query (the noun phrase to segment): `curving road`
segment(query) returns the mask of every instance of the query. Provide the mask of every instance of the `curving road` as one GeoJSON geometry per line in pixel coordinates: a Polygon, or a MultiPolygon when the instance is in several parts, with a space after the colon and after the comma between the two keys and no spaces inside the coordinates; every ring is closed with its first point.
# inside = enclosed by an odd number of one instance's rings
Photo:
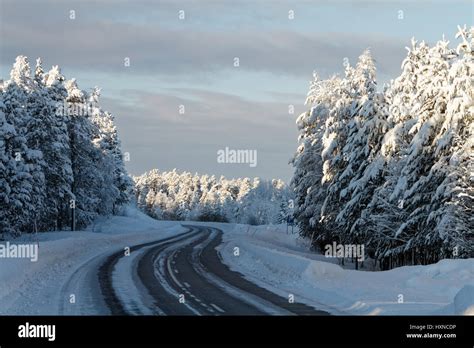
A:
{"type": "Polygon", "coordinates": [[[230,270],[222,261],[216,248],[222,241],[222,233],[219,229],[202,226],[186,226],[189,231],[172,237],[131,247],[129,256],[125,256],[122,250],[107,256],[99,256],[79,267],[62,289],[64,302],[60,304],[60,314],[167,315],[326,315],[327,313],[300,303],[289,303],[288,300],[258,286],[244,278],[242,274],[230,270]],[[74,305],[69,304],[70,294],[79,287],[87,287],[87,296],[81,296],[74,305]]]}

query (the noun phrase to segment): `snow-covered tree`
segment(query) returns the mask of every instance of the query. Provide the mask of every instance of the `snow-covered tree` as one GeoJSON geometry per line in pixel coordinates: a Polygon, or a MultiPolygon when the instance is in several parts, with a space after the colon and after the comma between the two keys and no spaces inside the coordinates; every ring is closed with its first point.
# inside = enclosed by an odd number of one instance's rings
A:
{"type": "Polygon", "coordinates": [[[229,180],[222,176],[218,179],[214,176],[204,175],[200,176],[185,172],[179,174],[176,170],[162,173],[156,169],[134,178],[136,197],[138,206],[151,216],[158,219],[212,221],[247,223],[258,224],[279,223],[280,206],[292,197],[287,186],[280,180],[267,181],[256,178],[252,181],[248,178],[229,180]]]}
{"type": "Polygon", "coordinates": [[[429,203],[432,194],[440,183],[432,178],[429,173],[436,160],[436,156],[433,145],[446,113],[448,77],[450,61],[453,57],[453,51],[448,48],[448,41],[442,40],[428,50],[425,63],[421,65],[415,93],[415,102],[410,111],[414,117],[408,133],[411,138],[407,148],[403,149],[403,158],[401,162],[401,172],[395,190],[389,197],[393,200],[397,200],[407,216],[406,220],[401,223],[394,236],[405,241],[403,244],[396,243],[397,248],[392,248],[391,254],[401,254],[407,252],[412,248],[423,251],[423,258],[425,262],[434,261],[439,257],[431,254],[425,246],[429,245],[431,250],[435,245],[426,239],[427,231],[423,226],[430,213],[429,208],[429,203]]]}
{"type": "Polygon", "coordinates": [[[337,217],[343,206],[341,199],[351,178],[351,158],[347,146],[350,136],[357,136],[357,118],[360,106],[359,102],[364,92],[361,88],[366,84],[370,87],[371,82],[364,82],[373,78],[374,71],[370,71],[371,67],[366,63],[362,65],[362,60],[372,60],[363,54],[359,59],[359,64],[354,68],[346,60],[345,65],[344,77],[335,90],[335,102],[332,106],[324,127],[323,146],[321,154],[323,161],[323,173],[322,182],[326,187],[319,221],[321,228],[314,239],[325,243],[335,241],[342,242],[346,240],[347,235],[340,232],[337,217]]]}
{"type": "Polygon", "coordinates": [[[112,114],[103,110],[99,105],[100,89],[96,87],[89,96],[89,103],[88,108],[91,115],[91,119],[96,128],[96,133],[93,142],[98,149],[102,152],[102,167],[103,180],[107,181],[106,188],[102,193],[102,213],[107,214],[112,212],[117,213],[117,208],[129,203],[132,186],[131,180],[126,172],[123,160],[121,145],[112,114]]]}
{"type": "Polygon", "coordinates": [[[1,101],[0,106],[0,185],[2,189],[0,200],[1,232],[11,234],[41,230],[61,229],[70,224],[71,208],[76,208],[78,226],[87,224],[98,214],[117,212],[119,207],[128,202],[132,183],[124,169],[118,136],[112,116],[101,109],[95,91],[90,96],[78,88],[74,80],[66,82],[56,65],[46,74],[38,57],[32,77],[28,60],[25,56],[18,56],[12,68],[9,80],[0,84],[1,101]]]}
{"type": "MultiPolygon", "coordinates": [[[[363,243],[372,250],[383,269],[405,264],[430,263],[446,257],[474,257],[474,221],[472,217],[473,195],[473,87],[473,29],[459,28],[457,36],[461,41],[456,50],[451,49],[447,40],[440,40],[432,48],[423,42],[419,43],[413,39],[406,58],[402,64],[402,73],[382,92],[375,89],[375,67],[368,51],[363,54],[355,68],[346,65],[345,77],[329,92],[339,96],[329,104],[326,120],[323,126],[322,148],[315,148],[316,142],[306,141],[295,157],[295,174],[292,182],[295,189],[297,218],[308,222],[302,225],[304,235],[316,235],[315,241],[341,241],[345,243],[363,243]],[[321,194],[312,197],[313,191],[309,189],[318,178],[321,158],[323,162],[321,194]],[[320,219],[315,229],[311,222],[317,216],[309,217],[320,209],[320,219]],[[324,197],[323,204],[316,210],[321,199],[316,197],[324,197]],[[311,155],[308,149],[315,149],[311,155]]],[[[316,133],[311,129],[315,124],[310,118],[311,112],[302,115],[297,122],[306,121],[300,138],[311,139],[316,133]]]]}
{"type": "Polygon", "coordinates": [[[41,152],[28,147],[27,131],[31,116],[28,114],[27,105],[28,94],[32,91],[33,85],[30,75],[30,68],[27,58],[23,56],[18,56],[10,74],[10,80],[6,82],[3,100],[5,117],[8,124],[13,125],[15,132],[5,141],[6,151],[13,155],[14,160],[9,167],[7,175],[10,189],[8,213],[10,217],[10,228],[17,233],[25,228],[33,232],[34,226],[30,225],[39,215],[44,195],[39,191],[44,189],[44,179],[42,175],[40,164],[42,157],[41,152]],[[40,193],[36,197],[35,193],[40,193]]]}
{"type": "Polygon", "coordinates": [[[439,257],[451,257],[468,256],[474,254],[474,220],[473,216],[474,198],[473,176],[474,162],[474,90],[473,86],[474,76],[474,28],[469,31],[465,28],[459,28],[457,35],[461,41],[456,50],[458,57],[449,69],[447,87],[446,105],[440,121],[441,125],[432,142],[434,149],[434,162],[429,172],[422,188],[430,193],[430,200],[426,205],[426,210],[430,212],[424,225],[425,232],[421,244],[439,247],[439,257]]]}
{"type": "Polygon", "coordinates": [[[14,182],[10,181],[16,170],[15,157],[10,144],[10,140],[16,136],[16,131],[13,125],[7,122],[4,111],[5,107],[3,103],[3,91],[1,91],[0,96],[0,233],[5,234],[10,234],[15,233],[13,217],[10,213],[10,203],[12,190],[11,186],[14,182]]]}
{"type": "Polygon", "coordinates": [[[46,74],[41,78],[38,77],[38,71],[43,71],[37,66],[36,81],[40,89],[39,96],[42,100],[37,102],[38,106],[35,112],[37,118],[43,119],[46,139],[43,145],[43,153],[46,164],[44,170],[46,181],[46,203],[46,223],[51,224],[50,228],[59,229],[69,222],[70,216],[70,202],[74,197],[72,193],[73,174],[71,160],[71,153],[69,141],[68,125],[70,120],[66,105],[67,92],[64,85],[65,77],[60,73],[59,67],[55,66],[46,74]]]}
{"type": "Polygon", "coordinates": [[[382,139],[388,129],[386,119],[385,101],[383,95],[376,90],[375,64],[368,49],[361,56],[354,73],[354,79],[357,95],[354,105],[355,110],[348,125],[349,134],[343,150],[347,165],[339,178],[339,185],[343,187],[340,193],[340,199],[343,203],[336,219],[340,232],[361,243],[368,238],[364,225],[359,227],[357,223],[362,211],[370,200],[374,191],[380,184],[383,179],[383,164],[378,155],[382,139]]]}
{"type": "Polygon", "coordinates": [[[384,175],[383,182],[375,189],[370,202],[355,224],[364,229],[369,237],[367,243],[377,250],[376,257],[388,257],[394,246],[405,243],[404,239],[396,234],[401,222],[406,220],[408,213],[403,209],[404,201],[399,196],[406,188],[402,173],[406,158],[406,152],[413,136],[410,131],[415,121],[412,110],[417,101],[416,96],[417,84],[423,73],[429,51],[429,47],[422,41],[419,45],[416,40],[411,39],[411,48],[407,48],[407,56],[402,63],[402,73],[386,89],[384,95],[388,108],[387,122],[388,130],[382,141],[379,155],[370,167],[380,168],[383,166],[384,175]]]}
{"type": "Polygon", "coordinates": [[[341,82],[339,78],[335,77],[328,80],[321,80],[314,72],[314,78],[310,85],[310,87],[305,104],[312,106],[307,112],[300,115],[297,120],[297,126],[300,132],[299,139],[300,145],[292,161],[295,171],[291,184],[295,193],[294,216],[302,234],[306,236],[312,236],[316,231],[320,230],[319,224],[321,212],[321,207],[326,189],[322,179],[324,174],[323,169],[323,156],[325,125],[331,117],[331,113],[337,101],[339,89],[338,89],[341,82]]]}
{"type": "MultiPolygon", "coordinates": [[[[71,152],[71,161],[74,180],[72,184],[72,194],[74,195],[72,204],[75,208],[75,212],[78,226],[83,226],[92,222],[94,218],[98,215],[100,209],[104,178],[101,168],[103,154],[94,142],[97,132],[97,128],[91,121],[88,111],[87,94],[78,88],[76,81],[72,80],[66,81],[65,86],[68,93],[67,100],[68,112],[70,119],[68,124],[69,140],[69,145],[71,152]]],[[[106,181],[105,184],[111,184],[106,181]]]]}

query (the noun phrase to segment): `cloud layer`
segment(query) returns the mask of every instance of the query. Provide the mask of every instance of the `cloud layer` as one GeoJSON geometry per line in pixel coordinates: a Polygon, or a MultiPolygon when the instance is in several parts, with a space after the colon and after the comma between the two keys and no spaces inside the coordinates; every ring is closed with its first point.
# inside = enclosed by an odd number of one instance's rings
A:
{"type": "MultiPolygon", "coordinates": [[[[155,167],[168,170],[176,167],[182,170],[194,171],[205,173],[212,167],[211,173],[230,177],[257,176],[264,172],[273,173],[273,177],[290,178],[291,172],[288,162],[296,146],[297,133],[294,124],[294,115],[288,114],[288,104],[277,102],[258,102],[243,99],[237,96],[201,90],[188,89],[180,92],[189,96],[187,99],[168,94],[144,93],[132,89],[123,93],[134,100],[133,107],[123,104],[120,99],[105,99],[104,104],[117,116],[116,120],[122,137],[125,151],[130,152],[132,172],[136,174],[155,167]],[[258,151],[258,164],[256,168],[251,168],[247,165],[217,164],[217,151],[226,147],[237,149],[249,149],[258,151]],[[179,114],[179,105],[185,105],[185,114],[179,114]]],[[[296,107],[295,113],[301,112],[303,107],[296,107]]]]}
{"type": "Polygon", "coordinates": [[[70,0],[0,0],[0,68],[4,79],[8,77],[8,68],[19,54],[28,55],[31,61],[40,56],[46,64],[59,64],[70,78],[77,77],[81,87],[103,86],[104,105],[115,114],[125,150],[131,153],[130,172],[137,174],[150,168],[170,169],[174,168],[234,176],[254,176],[290,178],[292,169],[287,163],[297,145],[295,117],[306,108],[302,104],[312,71],[316,70],[324,77],[341,71],[342,61],[346,56],[353,65],[362,51],[370,47],[377,64],[379,81],[385,82],[399,73],[406,46],[411,36],[422,33],[428,41],[452,33],[456,24],[469,23],[472,6],[468,0],[419,2],[389,1],[244,0],[240,1],[188,0],[70,0]],[[258,164],[256,168],[217,164],[216,151],[226,147],[258,150],[258,164]],[[295,20],[290,21],[287,14],[291,8],[296,12],[295,20]],[[288,115],[288,104],[295,104],[295,115],[288,115]],[[178,20],[179,10],[185,10],[185,20],[178,20]],[[185,115],[178,114],[179,105],[185,105],[185,115]],[[403,22],[396,17],[401,9],[404,15],[403,22]],[[123,65],[126,57],[130,58],[130,67],[123,65]],[[238,68],[233,66],[236,56],[240,64],[238,68]],[[76,19],[69,18],[72,9],[76,19]]]}

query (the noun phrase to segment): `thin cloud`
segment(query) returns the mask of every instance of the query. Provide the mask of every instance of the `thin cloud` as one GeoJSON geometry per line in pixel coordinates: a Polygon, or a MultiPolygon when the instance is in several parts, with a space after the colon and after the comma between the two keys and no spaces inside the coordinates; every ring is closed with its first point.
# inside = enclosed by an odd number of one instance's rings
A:
{"type": "Polygon", "coordinates": [[[381,64],[378,69],[383,73],[392,74],[396,72],[405,53],[403,49],[405,43],[397,39],[371,35],[355,35],[344,33],[324,33],[304,34],[289,30],[255,32],[243,28],[238,34],[231,32],[188,30],[173,29],[155,24],[143,25],[105,21],[79,22],[64,20],[59,31],[55,26],[44,26],[39,30],[38,25],[14,25],[7,23],[2,26],[1,58],[3,63],[12,62],[17,54],[25,54],[33,57],[40,56],[63,66],[85,70],[118,72],[128,68],[132,73],[161,76],[183,76],[195,73],[210,74],[226,69],[233,69],[234,58],[238,57],[240,61],[240,69],[286,75],[305,76],[315,68],[327,73],[340,69],[342,58],[347,57],[353,60],[366,48],[370,46],[381,64]],[[130,58],[130,68],[124,65],[124,58],[130,58]]]}
{"type": "Polygon", "coordinates": [[[291,171],[288,161],[296,147],[297,134],[295,124],[295,116],[304,109],[298,106],[294,115],[288,115],[288,107],[285,103],[252,101],[243,99],[238,96],[202,90],[185,89],[178,94],[189,94],[190,98],[158,93],[143,93],[139,91],[125,91],[126,95],[136,97],[136,108],[123,103],[122,99],[103,98],[104,106],[114,114],[123,144],[124,151],[130,152],[133,161],[128,164],[134,175],[155,167],[170,169],[177,167],[184,170],[207,172],[211,168],[219,174],[230,176],[243,176],[250,175],[247,167],[216,166],[216,150],[227,147],[241,149],[257,149],[259,154],[259,164],[252,175],[277,176],[289,179],[291,171]],[[178,107],[182,103],[186,108],[184,114],[178,114],[178,107]]]}

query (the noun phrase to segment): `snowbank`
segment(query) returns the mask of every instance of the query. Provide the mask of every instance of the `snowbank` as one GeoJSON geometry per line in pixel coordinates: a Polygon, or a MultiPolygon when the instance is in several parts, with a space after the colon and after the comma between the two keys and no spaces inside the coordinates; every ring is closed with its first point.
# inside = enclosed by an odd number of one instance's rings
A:
{"type": "Polygon", "coordinates": [[[474,315],[474,286],[470,285],[466,285],[457,293],[454,299],[454,309],[455,313],[466,315],[474,315]]]}
{"type": "Polygon", "coordinates": [[[319,254],[309,253],[305,241],[301,241],[296,235],[286,234],[286,226],[267,226],[251,227],[240,225],[228,225],[223,227],[225,231],[223,244],[219,249],[223,259],[232,269],[245,274],[248,279],[274,292],[286,297],[290,294],[294,295],[296,300],[336,314],[392,315],[449,314],[471,314],[474,310],[474,259],[450,260],[442,260],[436,264],[425,266],[408,266],[381,272],[358,271],[341,268],[334,259],[329,259],[319,254]],[[234,256],[235,247],[239,247],[239,256],[234,256]]]}
{"type": "MultiPolygon", "coordinates": [[[[125,216],[117,216],[101,219],[84,231],[71,231],[39,233],[36,237],[29,235],[16,239],[14,243],[37,243],[39,247],[39,256],[37,262],[32,262],[28,259],[0,258],[0,311],[0,315],[51,315],[58,314],[62,286],[76,269],[86,262],[99,255],[110,254],[127,246],[161,239],[186,230],[178,222],[156,221],[132,208],[127,210],[125,216]]],[[[80,296],[81,288],[75,296],[80,296]]]]}

